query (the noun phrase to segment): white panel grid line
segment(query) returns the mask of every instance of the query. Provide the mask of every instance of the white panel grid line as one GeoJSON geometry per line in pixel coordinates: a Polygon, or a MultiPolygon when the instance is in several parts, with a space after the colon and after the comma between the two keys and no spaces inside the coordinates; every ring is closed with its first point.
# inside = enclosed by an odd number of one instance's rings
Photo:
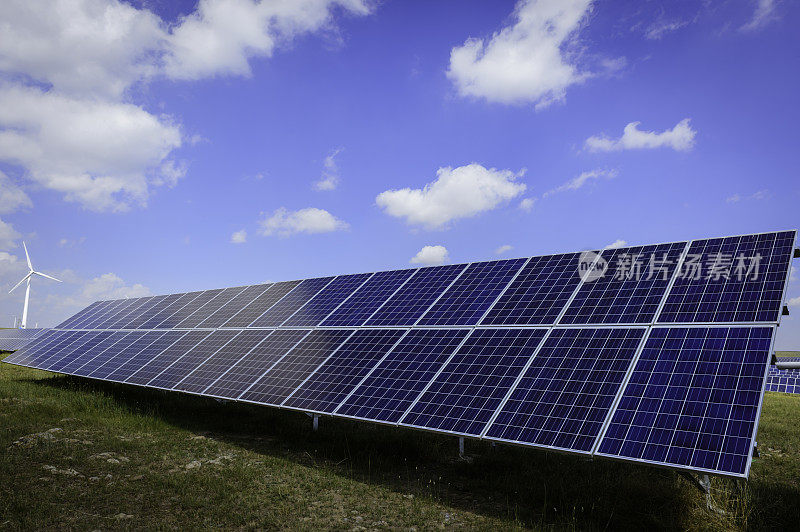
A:
{"type": "MultiPolygon", "coordinates": [[[[222,345],[207,356],[203,362],[202,362],[186,374],[169,389],[172,390],[176,388],[196,369],[206,361],[208,360],[230,343],[242,333],[241,331],[237,332],[222,345]]],[[[177,359],[160,373],[148,382],[156,380],[159,376],[182,360],[194,350],[200,344],[198,343],[195,347],[188,351],[182,356],[177,359]]],[[[214,332],[205,337],[200,343],[213,336],[214,332]]]]}
{"type": "Polygon", "coordinates": [[[468,263],[464,265],[464,266],[448,285],[432,302],[430,305],[429,304],[411,326],[417,326],[423,318],[427,312],[431,310],[436,304],[444,295],[458,280],[466,271],[473,263],[468,263]]]}
{"type": "Polygon", "coordinates": [[[204,388],[200,394],[201,395],[205,394],[206,391],[216,385],[218,381],[228,374],[228,372],[238,364],[272,335],[274,331],[271,331],[263,337],[257,344],[253,346],[245,353],[235,361],[231,363],[229,368],[218,376],[208,385],[204,388]]]}
{"type": "Polygon", "coordinates": [[[257,383],[275,367],[279,363],[300,344],[303,340],[309,336],[313,331],[309,329],[307,333],[300,338],[297,342],[282,355],[276,360],[257,378],[245,389],[237,395],[236,400],[242,400],[241,397],[248,393],[253,386],[257,383]]]}

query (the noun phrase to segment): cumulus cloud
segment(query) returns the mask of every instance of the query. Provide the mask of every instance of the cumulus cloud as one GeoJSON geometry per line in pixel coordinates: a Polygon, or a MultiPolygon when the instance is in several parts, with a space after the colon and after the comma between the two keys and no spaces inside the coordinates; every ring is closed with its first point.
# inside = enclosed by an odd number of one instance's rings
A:
{"type": "Polygon", "coordinates": [[[259,221],[260,229],[259,233],[264,236],[276,235],[285,237],[300,233],[315,234],[332,232],[346,229],[350,226],[345,222],[337,218],[329,212],[323,209],[310,207],[294,211],[289,211],[284,208],[277,209],[272,215],[266,216],[259,221]]]}
{"type": "Polygon", "coordinates": [[[518,196],[526,190],[526,185],[516,180],[523,175],[524,171],[516,173],[509,170],[488,169],[475,162],[458,168],[444,167],[438,169],[436,181],[426,184],[421,190],[408,188],[384,191],[376,197],[376,204],[391,216],[405,219],[408,224],[422,226],[428,229],[442,229],[455,220],[474,216],[482,212],[494,209],[501,204],[518,196]]]}
{"type": "Polygon", "coordinates": [[[672,128],[659,133],[652,131],[643,131],[638,129],[640,122],[632,122],[626,125],[622,136],[616,140],[605,136],[591,136],[585,142],[585,147],[592,152],[603,152],[638,149],[651,149],[665,147],[671,148],[677,151],[689,151],[694,145],[696,131],[691,127],[689,118],[685,118],[672,128]]]}
{"type": "Polygon", "coordinates": [[[758,30],[763,28],[770,22],[775,19],[775,8],[776,4],[775,0],[755,0],[756,6],[752,18],[739,29],[746,32],[758,30]]]}
{"type": "Polygon", "coordinates": [[[444,246],[438,245],[430,246],[432,245],[426,245],[413,257],[410,259],[410,263],[425,265],[437,265],[445,263],[449,258],[448,251],[444,246]]]}
{"type": "Polygon", "coordinates": [[[797,297],[796,297],[788,299],[787,304],[790,306],[800,306],[800,296],[799,296],[797,297]]]}
{"type": "Polygon", "coordinates": [[[332,18],[335,11],[363,16],[371,12],[366,0],[309,0],[258,2],[254,0],[200,0],[196,10],[171,26],[150,11],[119,0],[6,0],[0,3],[0,79],[6,80],[0,84],[0,161],[22,166],[24,177],[94,211],[124,211],[135,205],[145,205],[152,187],[173,186],[187,173],[186,162],[175,159],[171,153],[183,144],[192,145],[204,139],[196,133],[183,142],[176,118],[154,114],[131,101],[131,87],[164,75],[176,79],[194,79],[221,74],[248,75],[250,58],[270,55],[277,44],[287,44],[300,34],[335,29],[332,18]]]}
{"type": "Polygon", "coordinates": [[[525,198],[520,201],[519,208],[523,210],[528,212],[532,210],[537,200],[536,198],[525,198]]]}
{"type": "Polygon", "coordinates": [[[583,172],[578,176],[556,188],[544,193],[542,197],[547,197],[554,194],[567,191],[577,190],[583,187],[589,183],[601,179],[612,179],[618,176],[618,172],[615,170],[611,170],[595,169],[595,170],[583,172]]]}
{"type": "Polygon", "coordinates": [[[247,233],[245,229],[243,229],[233,233],[230,238],[230,242],[234,244],[241,244],[246,243],[247,239],[247,233]]]}
{"type": "Polygon", "coordinates": [[[514,103],[533,103],[539,108],[564,99],[567,88],[586,79],[588,74],[580,71],[574,62],[574,55],[568,52],[569,47],[591,7],[591,0],[521,0],[515,5],[513,25],[505,27],[488,39],[469,38],[462,46],[454,47],[451,51],[449,68],[447,74],[460,95],[483,98],[489,101],[507,104],[514,103]]]}
{"type": "Polygon", "coordinates": [[[495,249],[495,254],[500,255],[508,252],[512,250],[514,248],[510,245],[502,245],[495,249]]]}
{"type": "Polygon", "coordinates": [[[623,247],[627,245],[627,241],[620,239],[618,239],[613,242],[607,245],[602,249],[615,249],[623,247]]]}
{"type": "Polygon", "coordinates": [[[10,179],[7,175],[0,171],[0,214],[7,214],[15,212],[20,209],[32,207],[32,202],[23,189],[10,179]]]}
{"type": "Polygon", "coordinates": [[[5,85],[0,87],[0,159],[20,165],[27,169],[29,178],[49,189],[63,193],[67,200],[77,202],[91,210],[125,210],[133,203],[145,204],[148,194],[148,184],[165,178],[159,167],[170,151],[181,145],[180,129],[165,119],[155,117],[135,105],[94,100],[78,100],[36,88],[5,85]]]}
{"type": "Polygon", "coordinates": [[[21,237],[21,234],[16,231],[11,224],[0,219],[0,250],[4,250],[16,247],[17,245],[15,241],[21,237]]]}
{"type": "Polygon", "coordinates": [[[340,179],[339,170],[335,158],[344,149],[338,148],[329,153],[325,158],[323,165],[323,172],[320,179],[313,184],[313,188],[318,191],[327,191],[334,190],[338,186],[340,179]]]}
{"type": "Polygon", "coordinates": [[[331,27],[333,9],[338,8],[352,15],[367,15],[371,8],[365,0],[294,0],[290,2],[258,2],[251,0],[201,0],[196,11],[183,18],[168,38],[168,51],[165,57],[165,71],[168,76],[177,79],[195,79],[217,75],[250,75],[249,58],[254,57],[270,57],[277,45],[300,35],[331,27]]]}

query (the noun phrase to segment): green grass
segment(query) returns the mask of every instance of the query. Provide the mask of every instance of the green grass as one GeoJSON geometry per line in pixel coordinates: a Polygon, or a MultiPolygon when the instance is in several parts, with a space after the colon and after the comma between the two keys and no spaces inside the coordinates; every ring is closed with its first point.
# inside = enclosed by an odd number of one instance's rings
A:
{"type": "Polygon", "coordinates": [[[318,433],[311,432],[309,418],[303,414],[79,379],[0,364],[0,529],[66,528],[93,529],[121,528],[416,529],[460,528],[477,529],[639,529],[798,529],[800,513],[800,397],[769,393],[765,399],[758,439],[762,457],[755,460],[749,483],[713,479],[713,501],[727,513],[722,516],[708,510],[701,492],[672,471],[603,460],[587,461],[571,456],[507,446],[492,448],[483,442],[467,441],[468,460],[458,460],[456,438],[323,417],[318,433]]]}

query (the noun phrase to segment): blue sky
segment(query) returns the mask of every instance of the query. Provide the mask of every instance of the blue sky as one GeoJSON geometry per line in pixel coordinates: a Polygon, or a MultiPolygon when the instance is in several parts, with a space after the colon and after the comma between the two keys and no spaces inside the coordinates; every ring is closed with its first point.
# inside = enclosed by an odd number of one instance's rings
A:
{"type": "MultiPolygon", "coordinates": [[[[619,241],[637,244],[795,228],[800,197],[796,124],[800,121],[799,5],[784,0],[631,2],[538,0],[517,2],[317,0],[286,2],[222,0],[195,2],[88,0],[34,2],[11,0],[0,6],[0,309],[0,325],[9,326],[21,311],[22,293],[6,293],[25,272],[21,241],[27,242],[36,266],[65,280],[61,285],[35,278],[30,321],[51,326],[95,299],[182,291],[324,275],[401,268],[416,263],[460,262],[597,248],[619,241]]],[[[789,282],[794,315],[783,319],[777,348],[800,349],[800,279],[789,282]]]]}

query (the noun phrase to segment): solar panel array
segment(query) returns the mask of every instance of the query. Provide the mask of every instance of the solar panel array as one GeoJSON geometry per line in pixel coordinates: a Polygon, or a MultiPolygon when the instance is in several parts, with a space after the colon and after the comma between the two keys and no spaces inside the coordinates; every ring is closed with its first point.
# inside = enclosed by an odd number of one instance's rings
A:
{"type": "Polygon", "coordinates": [[[338,276],[134,299],[96,302],[4,360],[10,363],[93,378],[520,445],[739,477],[748,476],[775,329],[778,325],[796,234],[789,231],[517,259],[338,276]],[[588,260],[592,275],[584,275],[588,260]]]}
{"type": "MultiPolygon", "coordinates": [[[[795,394],[800,394],[800,369],[780,369],[774,366],[770,366],[766,386],[767,391],[795,394]]],[[[784,362],[800,362],[800,357],[780,357],[777,361],[784,362]]]]}
{"type": "Polygon", "coordinates": [[[0,351],[14,351],[19,349],[26,345],[31,341],[41,335],[46,329],[39,328],[23,329],[13,328],[15,329],[0,329],[0,351]]]}

